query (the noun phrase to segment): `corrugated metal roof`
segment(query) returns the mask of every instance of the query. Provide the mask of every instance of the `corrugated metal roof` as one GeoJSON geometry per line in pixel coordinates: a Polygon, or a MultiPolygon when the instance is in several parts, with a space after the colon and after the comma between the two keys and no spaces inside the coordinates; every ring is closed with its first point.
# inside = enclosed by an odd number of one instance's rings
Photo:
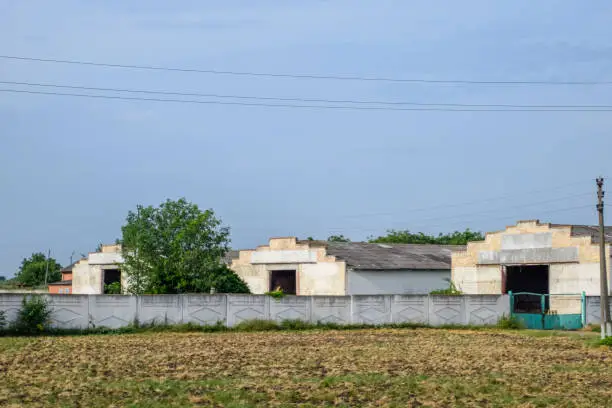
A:
{"type": "Polygon", "coordinates": [[[345,261],[352,269],[371,270],[398,270],[405,269],[428,270],[451,270],[451,252],[456,251],[463,251],[467,247],[459,245],[429,245],[407,244],[383,244],[356,242],[345,243],[337,242],[329,242],[327,246],[327,253],[345,261]]]}

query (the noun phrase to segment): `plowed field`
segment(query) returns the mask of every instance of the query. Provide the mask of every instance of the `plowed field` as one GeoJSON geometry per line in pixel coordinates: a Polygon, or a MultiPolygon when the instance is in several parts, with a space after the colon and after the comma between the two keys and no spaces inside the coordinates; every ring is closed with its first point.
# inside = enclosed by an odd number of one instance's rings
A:
{"type": "Polygon", "coordinates": [[[508,332],[444,330],[380,330],[243,333],[172,333],[24,338],[0,338],[0,406],[29,407],[164,407],[210,406],[217,407],[282,406],[471,407],[612,407],[612,352],[606,347],[589,347],[577,336],[534,337],[508,332]]]}

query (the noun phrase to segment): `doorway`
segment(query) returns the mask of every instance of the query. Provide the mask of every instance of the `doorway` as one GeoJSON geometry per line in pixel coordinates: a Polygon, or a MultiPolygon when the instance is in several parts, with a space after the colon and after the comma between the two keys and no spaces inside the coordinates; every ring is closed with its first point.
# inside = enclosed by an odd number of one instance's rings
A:
{"type": "Polygon", "coordinates": [[[296,295],[296,270],[276,270],[271,272],[270,277],[270,292],[275,291],[279,286],[285,294],[296,295]]]}
{"type": "Polygon", "coordinates": [[[514,295],[514,312],[529,313],[545,313],[549,308],[549,296],[544,296],[545,301],[542,305],[542,295],[549,295],[549,265],[520,265],[516,266],[506,266],[506,293],[511,291],[514,295]]]}
{"type": "MultiPolygon", "coordinates": [[[[118,269],[104,269],[103,272],[103,293],[106,294],[110,292],[117,292],[117,288],[110,287],[111,284],[118,283],[120,288],[121,282],[121,271],[118,269]]],[[[115,294],[117,293],[112,293],[115,294]]]]}

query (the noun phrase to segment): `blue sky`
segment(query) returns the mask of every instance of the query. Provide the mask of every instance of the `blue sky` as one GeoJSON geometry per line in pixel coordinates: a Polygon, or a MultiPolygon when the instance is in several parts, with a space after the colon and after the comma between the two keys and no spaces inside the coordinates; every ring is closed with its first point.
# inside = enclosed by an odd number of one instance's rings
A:
{"type": "MultiPolygon", "coordinates": [[[[337,232],[359,240],[395,227],[436,233],[458,229],[496,230],[521,218],[563,223],[596,223],[594,208],[565,209],[594,204],[594,176],[611,175],[612,113],[520,113],[353,111],[199,105],[86,99],[0,92],[0,275],[12,275],[25,255],[49,248],[60,263],[67,264],[71,254],[92,251],[99,242],[113,242],[128,212],[138,204],[148,205],[183,196],[205,208],[213,208],[232,230],[233,248],[244,248],[264,244],[270,236],[326,237],[337,232]]],[[[106,1],[0,2],[0,55],[223,70],[437,79],[491,80],[612,81],[612,5],[609,1],[577,2],[539,1],[333,1],[274,1],[172,2],[158,0],[143,2],[106,1]]],[[[517,104],[612,104],[611,86],[530,86],[444,85],[245,77],[93,67],[0,59],[0,80],[105,87],[260,96],[454,103],[517,104]]],[[[2,84],[0,88],[27,89],[2,84]]]]}

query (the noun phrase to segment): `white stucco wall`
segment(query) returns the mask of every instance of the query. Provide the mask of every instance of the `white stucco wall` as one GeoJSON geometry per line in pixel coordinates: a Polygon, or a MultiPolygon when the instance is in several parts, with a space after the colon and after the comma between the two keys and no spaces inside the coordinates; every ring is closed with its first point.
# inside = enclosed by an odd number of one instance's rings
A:
{"type": "Polygon", "coordinates": [[[269,290],[268,285],[268,273],[264,265],[255,265],[248,264],[244,265],[235,265],[231,267],[248,285],[252,294],[264,294],[269,290]]]}
{"type": "Polygon", "coordinates": [[[100,266],[89,265],[87,261],[80,261],[73,269],[72,292],[74,294],[98,294],[102,293],[101,269],[100,266]]]}
{"type": "Polygon", "coordinates": [[[591,263],[587,264],[554,264],[549,266],[549,293],[553,294],[572,293],[580,293],[584,291],[587,296],[599,296],[600,292],[600,282],[599,278],[600,272],[600,267],[598,263],[591,263]]]}
{"type": "Polygon", "coordinates": [[[122,264],[124,261],[122,256],[120,252],[109,252],[105,253],[90,253],[88,257],[88,261],[90,265],[105,265],[122,264]]]}
{"type": "Polygon", "coordinates": [[[333,262],[335,263],[325,262],[327,263],[305,264],[300,265],[298,272],[298,295],[345,295],[345,271],[346,267],[344,262],[333,262]]]}
{"type": "Polygon", "coordinates": [[[501,294],[502,289],[501,274],[501,268],[497,265],[492,266],[458,267],[453,268],[452,279],[458,289],[467,294],[501,294]]]}
{"type": "Polygon", "coordinates": [[[433,290],[448,288],[449,284],[448,280],[451,276],[450,270],[410,270],[388,271],[374,271],[348,270],[348,295],[357,295],[364,294],[371,295],[394,294],[427,294],[433,290]]]}

